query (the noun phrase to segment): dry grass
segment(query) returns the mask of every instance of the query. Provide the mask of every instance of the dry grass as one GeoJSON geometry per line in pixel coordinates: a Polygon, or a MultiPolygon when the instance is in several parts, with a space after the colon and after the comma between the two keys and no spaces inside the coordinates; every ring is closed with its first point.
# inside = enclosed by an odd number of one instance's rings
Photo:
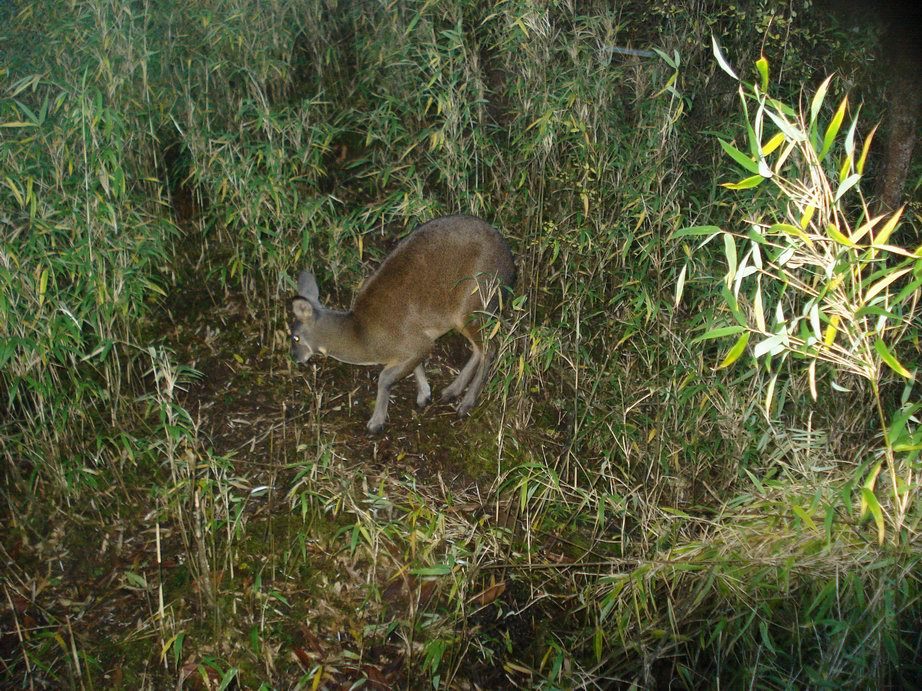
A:
{"type": "MultiPolygon", "coordinates": [[[[866,487],[881,447],[881,426],[868,424],[877,406],[910,442],[919,434],[912,387],[892,382],[814,403],[799,368],[783,369],[766,415],[765,391],[776,374],[743,357],[734,368],[714,369],[726,352],[701,335],[733,312],[719,292],[729,250],[715,242],[698,249],[670,238],[679,228],[787,212],[783,197],[743,198],[716,186],[728,173],[705,129],[745,137],[707,42],[715,26],[755,59],[759,44],[785,51],[776,97],[795,94],[826,58],[857,77],[866,68],[817,9],[798,22],[787,12],[674,3],[667,7],[468,2],[335,5],[323,2],[122,4],[98,0],[82,5],[0,4],[0,36],[10,47],[0,73],[0,240],[3,517],[2,677],[21,687],[400,687],[500,688],[906,685],[919,673],[918,502],[909,501],[880,544],[865,488],[886,512],[897,481],[866,487]],[[440,213],[461,211],[487,216],[513,242],[521,278],[497,337],[501,352],[485,402],[464,422],[445,406],[416,411],[410,384],[397,385],[387,437],[367,438],[363,429],[374,392],[371,372],[330,362],[299,369],[287,359],[287,303],[297,270],[310,262],[339,306],[405,231],[440,213]],[[656,46],[665,57],[642,58],[609,49],[656,46]]],[[[896,499],[918,495],[918,452],[887,438],[908,479],[896,499]]],[[[449,340],[432,361],[433,383],[449,380],[464,343],[449,340]]],[[[917,325],[892,342],[899,359],[912,370],[919,361],[917,325]]]]}

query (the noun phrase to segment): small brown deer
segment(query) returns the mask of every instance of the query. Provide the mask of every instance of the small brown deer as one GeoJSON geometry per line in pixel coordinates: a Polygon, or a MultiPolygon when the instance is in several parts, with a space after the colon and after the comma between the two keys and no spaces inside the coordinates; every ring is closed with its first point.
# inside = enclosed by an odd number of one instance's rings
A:
{"type": "Polygon", "coordinates": [[[479,218],[460,215],[437,218],[422,225],[401,242],[357,292],[351,311],[341,312],[322,307],[314,274],[306,270],[299,275],[298,296],[292,301],[291,354],[294,361],[305,364],[316,351],[353,365],[385,365],[379,376],[375,408],[366,428],[373,433],[379,432],[385,423],[391,385],[413,372],[418,386],[417,405],[423,408],[431,399],[431,391],[422,363],[438,338],[453,329],[466,336],[474,352],[453,382],[441,394],[442,400],[453,400],[465,393],[456,411],[462,416],[469,412],[485,384],[494,349],[481,334],[485,318],[497,312],[501,289],[511,285],[515,276],[514,258],[500,233],[479,218]]]}

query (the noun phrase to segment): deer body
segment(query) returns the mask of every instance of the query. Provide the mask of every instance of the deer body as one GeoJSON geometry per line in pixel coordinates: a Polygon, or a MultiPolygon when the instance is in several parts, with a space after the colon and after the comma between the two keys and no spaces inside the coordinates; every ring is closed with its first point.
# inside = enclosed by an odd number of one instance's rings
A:
{"type": "Polygon", "coordinates": [[[304,364],[316,351],[352,365],[384,365],[379,378],[375,409],[367,425],[369,432],[379,432],[386,419],[390,388],[394,383],[413,372],[418,386],[417,404],[422,407],[431,400],[431,391],[422,363],[438,338],[453,329],[463,334],[471,344],[473,353],[452,384],[441,393],[444,401],[464,396],[457,408],[460,416],[469,413],[486,381],[493,350],[481,335],[484,316],[496,312],[501,287],[510,286],[516,274],[512,255],[501,235],[483,220],[468,216],[449,216],[428,221],[401,242],[357,292],[351,311],[343,312],[323,308],[314,275],[304,270],[298,280],[298,297],[291,302],[295,318],[291,331],[291,353],[294,360],[304,364]]]}

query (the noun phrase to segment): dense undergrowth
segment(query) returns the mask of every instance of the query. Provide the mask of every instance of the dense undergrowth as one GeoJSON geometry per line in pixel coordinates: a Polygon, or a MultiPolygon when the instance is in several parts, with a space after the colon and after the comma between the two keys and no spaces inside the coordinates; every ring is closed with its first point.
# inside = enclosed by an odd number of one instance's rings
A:
{"type": "Polygon", "coordinates": [[[870,65],[880,26],[853,32],[809,3],[796,15],[786,3],[549,3],[121,2],[0,3],[0,369],[4,579],[0,673],[10,686],[159,687],[184,679],[204,687],[466,686],[909,687],[922,673],[922,609],[919,602],[919,298],[918,207],[878,218],[860,190],[877,153],[870,132],[883,108],[870,65]],[[370,381],[329,363],[305,374],[286,361],[286,309],[298,269],[311,264],[329,301],[341,305],[397,238],[423,220],[454,211],[481,215],[503,231],[517,255],[519,274],[489,395],[471,420],[394,411],[384,441],[360,436],[370,381]]]}

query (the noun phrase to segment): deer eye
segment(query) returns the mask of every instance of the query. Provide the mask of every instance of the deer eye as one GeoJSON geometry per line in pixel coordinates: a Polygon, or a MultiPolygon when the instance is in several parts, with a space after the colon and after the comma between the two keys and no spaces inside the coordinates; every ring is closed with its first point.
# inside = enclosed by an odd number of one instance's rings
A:
{"type": "Polygon", "coordinates": [[[295,343],[299,343],[300,341],[300,337],[297,335],[292,335],[292,339],[295,343]]]}

